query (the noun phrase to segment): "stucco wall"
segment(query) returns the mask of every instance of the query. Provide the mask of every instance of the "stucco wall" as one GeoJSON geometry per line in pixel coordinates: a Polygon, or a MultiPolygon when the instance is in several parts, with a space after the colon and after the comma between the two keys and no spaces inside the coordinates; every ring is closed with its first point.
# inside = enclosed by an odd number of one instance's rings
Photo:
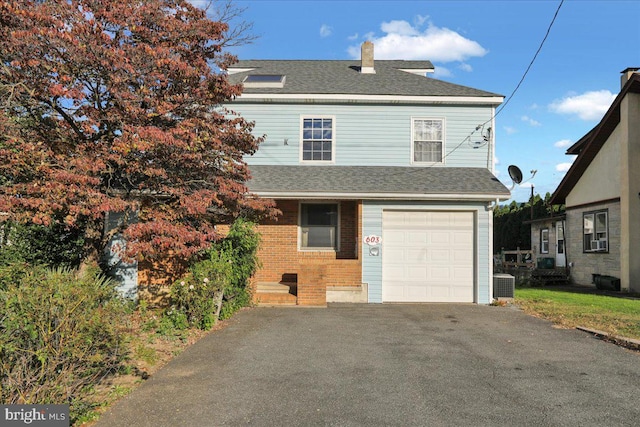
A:
{"type": "Polygon", "coordinates": [[[621,132],[619,125],[611,135],[609,139],[600,150],[571,192],[566,196],[566,206],[576,206],[602,200],[609,200],[615,198],[620,197],[620,169],[621,157],[620,153],[621,149],[621,132]]]}
{"type": "Polygon", "coordinates": [[[623,232],[621,239],[621,287],[636,292],[640,292],[640,94],[629,93],[621,103],[621,127],[623,134],[623,152],[627,154],[622,158],[620,175],[621,209],[623,213],[621,221],[621,228],[623,232]]]}

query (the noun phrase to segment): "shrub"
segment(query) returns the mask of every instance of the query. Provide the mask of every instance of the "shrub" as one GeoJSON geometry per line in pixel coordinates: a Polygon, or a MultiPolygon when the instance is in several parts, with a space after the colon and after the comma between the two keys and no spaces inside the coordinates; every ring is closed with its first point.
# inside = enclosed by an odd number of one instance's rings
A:
{"type": "Polygon", "coordinates": [[[25,262],[33,264],[44,264],[52,267],[65,266],[75,268],[79,266],[84,256],[84,227],[83,222],[75,227],[69,227],[62,221],[57,221],[48,226],[26,223],[20,223],[7,221],[0,224],[0,265],[8,265],[19,262],[25,262]]]}
{"type": "Polygon", "coordinates": [[[231,274],[231,266],[227,257],[222,252],[208,251],[208,258],[194,263],[190,268],[187,275],[173,284],[171,288],[170,307],[166,314],[174,321],[174,325],[178,328],[188,326],[207,330],[211,328],[216,320],[215,315],[217,311],[216,302],[217,296],[227,288],[231,274]],[[184,318],[181,314],[185,315],[187,325],[184,324],[184,318]]]}
{"type": "Polygon", "coordinates": [[[216,311],[220,309],[220,319],[228,318],[240,308],[249,305],[251,301],[251,295],[249,287],[249,280],[258,267],[257,251],[259,243],[259,236],[254,228],[254,224],[243,219],[238,219],[232,225],[227,236],[204,252],[199,260],[192,263],[186,276],[174,283],[171,288],[170,308],[166,313],[173,321],[174,326],[178,328],[184,326],[182,315],[186,316],[188,326],[204,329],[210,329],[217,319],[216,311]],[[222,307],[217,307],[216,302],[219,292],[223,292],[222,307]]]}
{"type": "Polygon", "coordinates": [[[42,267],[33,267],[16,281],[6,281],[0,291],[0,305],[2,309],[0,316],[0,380],[2,401],[6,404],[20,403],[31,404],[71,404],[71,415],[72,421],[80,416],[82,411],[90,406],[86,400],[86,390],[99,379],[119,366],[126,352],[123,347],[124,337],[118,327],[125,313],[124,303],[117,297],[112,283],[96,271],[87,271],[84,275],[67,268],[49,269],[42,267]]]}
{"type": "Polygon", "coordinates": [[[213,250],[224,252],[231,261],[231,273],[230,282],[225,292],[220,317],[224,319],[228,318],[240,308],[247,306],[251,303],[251,290],[249,286],[251,278],[259,266],[257,253],[261,238],[255,229],[255,223],[239,218],[232,225],[226,237],[214,246],[213,250]]]}

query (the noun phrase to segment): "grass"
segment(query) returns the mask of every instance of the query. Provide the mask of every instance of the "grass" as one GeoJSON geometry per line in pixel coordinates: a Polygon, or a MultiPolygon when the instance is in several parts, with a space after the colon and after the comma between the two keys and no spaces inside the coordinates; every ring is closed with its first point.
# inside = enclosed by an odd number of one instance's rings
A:
{"type": "Polygon", "coordinates": [[[568,328],[574,328],[580,326],[599,330],[620,337],[640,339],[640,299],[630,299],[549,289],[531,288],[520,288],[515,291],[515,303],[527,313],[536,316],[547,319],[560,326],[568,328]]]}

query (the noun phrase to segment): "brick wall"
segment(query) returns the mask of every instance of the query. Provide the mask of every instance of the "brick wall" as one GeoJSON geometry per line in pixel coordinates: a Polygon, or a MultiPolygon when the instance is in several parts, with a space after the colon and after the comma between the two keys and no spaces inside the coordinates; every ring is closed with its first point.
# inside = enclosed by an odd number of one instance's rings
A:
{"type": "Polygon", "coordinates": [[[325,265],[325,286],[359,286],[361,282],[361,259],[358,253],[359,243],[361,239],[360,232],[361,204],[355,201],[340,201],[340,246],[340,251],[298,251],[298,228],[299,202],[295,200],[277,200],[277,206],[283,213],[275,220],[264,221],[257,227],[261,237],[261,244],[258,254],[263,266],[257,271],[255,279],[259,282],[278,282],[282,280],[284,275],[299,274],[300,265],[318,261],[325,265]]]}

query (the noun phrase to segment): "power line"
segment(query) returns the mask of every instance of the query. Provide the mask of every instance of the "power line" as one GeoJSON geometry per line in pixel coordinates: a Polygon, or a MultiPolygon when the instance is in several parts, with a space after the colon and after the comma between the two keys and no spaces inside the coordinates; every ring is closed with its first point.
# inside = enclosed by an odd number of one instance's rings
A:
{"type": "Polygon", "coordinates": [[[509,103],[521,86],[534,63],[543,47],[555,22],[561,8],[565,0],[561,0],[548,27],[544,37],[525,71],[522,76],[519,82],[515,88],[504,103],[499,107],[494,115],[486,121],[477,127],[455,147],[443,156],[443,160],[463,145],[468,140],[469,140],[478,129],[483,128],[488,123],[494,120],[504,109],[509,103]]]}
{"type": "Polygon", "coordinates": [[[503,110],[513,97],[520,87],[534,63],[537,57],[545,43],[548,37],[557,17],[560,10],[565,0],[561,0],[556,10],[552,20],[549,25],[545,35],[532,59],[530,62],[523,75],[516,87],[506,101],[500,107],[492,118],[494,118],[503,110]]]}

